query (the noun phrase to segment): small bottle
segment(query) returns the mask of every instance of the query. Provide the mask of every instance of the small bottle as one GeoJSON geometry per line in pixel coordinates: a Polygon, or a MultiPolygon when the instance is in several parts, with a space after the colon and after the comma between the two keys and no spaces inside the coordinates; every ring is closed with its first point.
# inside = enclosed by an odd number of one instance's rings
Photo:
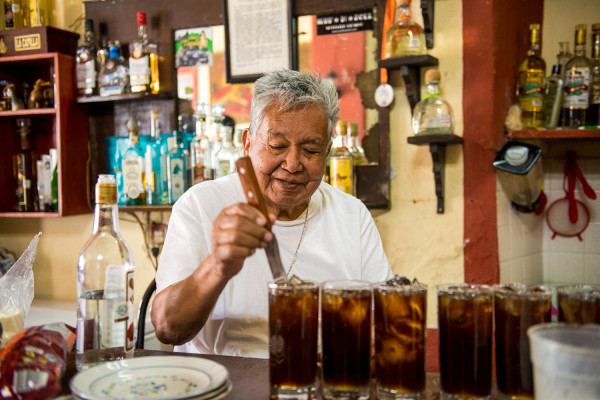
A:
{"type": "Polygon", "coordinates": [[[546,76],[546,64],[540,55],[540,24],[530,24],[529,29],[529,45],[526,56],[520,64],[518,71],[518,99],[521,110],[521,119],[524,129],[540,129],[543,125],[543,114],[544,80],[546,76]]]}
{"type": "Polygon", "coordinates": [[[562,113],[562,127],[568,129],[575,129],[586,125],[588,106],[589,108],[591,70],[591,62],[586,56],[585,46],[586,44],[586,24],[580,24],[576,26],[575,39],[575,54],[573,58],[566,63],[565,90],[562,113]]]}
{"type": "Polygon", "coordinates": [[[50,185],[51,189],[51,211],[55,212],[59,212],[58,195],[58,154],[56,148],[49,148],[49,154],[51,158],[51,181],[50,185]]]}
{"type": "Polygon", "coordinates": [[[426,45],[424,29],[411,18],[410,4],[410,0],[398,0],[395,13],[395,20],[393,24],[386,33],[386,40],[385,44],[386,58],[426,54],[426,45]]]}
{"type": "Polygon", "coordinates": [[[569,44],[571,44],[567,41],[563,42],[559,42],[559,52],[557,55],[557,62],[561,67],[561,79],[565,80],[566,68],[566,63],[574,56],[570,51],[569,44]]]}
{"type": "Polygon", "coordinates": [[[119,95],[125,93],[128,80],[128,71],[124,64],[120,54],[120,47],[114,42],[108,42],[109,50],[109,58],[99,72],[98,79],[99,92],[100,96],[104,96],[119,95]]]}
{"type": "Polygon", "coordinates": [[[23,212],[31,212],[36,210],[37,197],[36,192],[35,166],[33,157],[29,142],[29,137],[31,121],[29,118],[17,118],[16,122],[20,136],[20,149],[18,153],[14,155],[14,169],[16,185],[16,210],[23,212]]]}
{"type": "Polygon", "coordinates": [[[220,148],[216,155],[217,166],[216,171],[216,179],[230,174],[236,171],[235,162],[237,158],[233,144],[232,132],[233,128],[230,126],[222,126],[222,139],[220,148]]]}
{"type": "Polygon", "coordinates": [[[148,205],[161,205],[168,204],[168,195],[166,169],[167,148],[161,141],[160,135],[158,115],[158,110],[150,110],[150,137],[149,142],[146,146],[145,159],[145,172],[144,177],[145,181],[146,199],[148,205]]]}
{"type": "Polygon", "coordinates": [[[109,52],[108,42],[107,35],[107,23],[99,23],[99,45],[97,49],[96,56],[96,61],[99,72],[106,63],[110,57],[109,52]]]}
{"type": "Polygon", "coordinates": [[[89,19],[85,19],[85,35],[84,42],[76,49],[76,70],[78,94],[81,96],[90,96],[96,94],[97,72],[97,52],[95,42],[95,38],[93,30],[93,20],[89,19]]]}
{"type": "Polygon", "coordinates": [[[338,120],[335,131],[333,144],[329,157],[329,166],[330,182],[331,186],[335,187],[351,195],[355,195],[354,162],[353,158],[346,144],[347,130],[346,128],[347,124],[345,120],[338,120]]]}
{"type": "Polygon", "coordinates": [[[235,151],[235,155],[236,159],[238,159],[243,156],[244,156],[243,135],[243,129],[239,128],[237,128],[234,135],[233,142],[234,147],[235,151]]]}
{"type": "Polygon", "coordinates": [[[190,185],[194,185],[205,180],[206,180],[205,173],[206,164],[205,163],[205,153],[207,145],[206,130],[206,121],[207,117],[206,112],[207,103],[198,103],[196,117],[196,130],[195,135],[190,144],[191,175],[191,181],[190,185]]]}
{"type": "Polygon", "coordinates": [[[134,261],[132,252],[120,235],[118,209],[116,204],[117,190],[114,175],[99,175],[96,187],[96,201],[92,234],[81,250],[78,261],[76,290],[78,302],[77,316],[76,367],[80,371],[102,362],[125,359],[133,355],[135,335],[134,278],[134,261]]]}
{"type": "Polygon", "coordinates": [[[588,121],[588,125],[596,126],[600,126],[600,23],[592,24],[592,58],[591,87],[591,95],[588,121]]]}
{"type": "Polygon", "coordinates": [[[129,68],[131,93],[148,93],[157,94],[160,88],[159,84],[158,67],[158,53],[156,43],[149,43],[146,27],[146,12],[137,12],[138,38],[130,42],[129,50],[129,68]]]}
{"type": "Polygon", "coordinates": [[[139,143],[138,127],[136,120],[130,119],[127,124],[129,132],[129,146],[124,152],[122,157],[121,166],[123,177],[123,188],[125,205],[146,205],[146,194],[144,186],[145,154],[139,143]]]}
{"type": "Polygon", "coordinates": [[[168,145],[169,151],[167,159],[168,189],[168,199],[170,204],[174,204],[183,194],[187,188],[186,177],[187,170],[185,153],[178,136],[178,132],[174,130],[173,136],[168,139],[168,145]]]}
{"type": "Polygon", "coordinates": [[[440,80],[440,72],[436,69],[429,69],[425,75],[425,84],[427,88],[427,95],[417,103],[413,111],[413,116],[412,120],[413,132],[416,135],[447,134],[454,134],[454,119],[452,107],[440,94],[439,84],[440,80]]]}
{"type": "Polygon", "coordinates": [[[547,78],[545,84],[543,109],[544,117],[543,127],[547,129],[554,129],[557,127],[562,109],[562,105],[564,96],[564,80],[560,77],[561,73],[561,68],[560,64],[555,64],[552,69],[552,75],[547,78]]]}
{"type": "Polygon", "coordinates": [[[354,165],[368,165],[368,160],[363,149],[359,144],[358,129],[358,122],[352,122],[348,125],[347,136],[348,148],[353,157],[354,165]]]}

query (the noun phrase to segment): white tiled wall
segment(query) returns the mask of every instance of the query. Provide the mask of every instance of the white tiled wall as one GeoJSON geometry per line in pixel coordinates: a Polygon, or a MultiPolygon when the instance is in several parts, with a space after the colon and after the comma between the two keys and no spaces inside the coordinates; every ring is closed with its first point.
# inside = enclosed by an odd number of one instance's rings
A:
{"type": "MultiPolygon", "coordinates": [[[[517,212],[511,204],[498,181],[497,188],[498,247],[500,264],[500,282],[505,283],[512,282],[535,283],[583,283],[600,284],[600,159],[588,156],[577,159],[577,164],[597,195],[596,201],[585,197],[579,181],[576,186],[576,199],[580,200],[589,210],[589,225],[581,234],[581,240],[577,237],[567,237],[557,236],[553,238],[553,232],[549,227],[545,217],[553,201],[566,197],[563,188],[564,164],[565,160],[564,151],[559,151],[554,154],[550,153],[543,156],[544,186],[548,201],[544,213],[540,215],[517,212]]],[[[568,225],[568,214],[561,212],[557,214],[553,210],[551,214],[568,225]]]]}

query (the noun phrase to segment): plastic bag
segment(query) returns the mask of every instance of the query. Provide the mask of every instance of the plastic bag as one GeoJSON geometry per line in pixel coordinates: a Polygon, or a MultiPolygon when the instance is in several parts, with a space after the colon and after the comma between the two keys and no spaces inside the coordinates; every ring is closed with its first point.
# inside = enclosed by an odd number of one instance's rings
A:
{"type": "Polygon", "coordinates": [[[0,278],[0,348],[4,346],[7,341],[23,329],[25,319],[29,311],[34,294],[34,280],[32,267],[36,254],[40,231],[31,241],[28,247],[7,273],[0,278]]]}

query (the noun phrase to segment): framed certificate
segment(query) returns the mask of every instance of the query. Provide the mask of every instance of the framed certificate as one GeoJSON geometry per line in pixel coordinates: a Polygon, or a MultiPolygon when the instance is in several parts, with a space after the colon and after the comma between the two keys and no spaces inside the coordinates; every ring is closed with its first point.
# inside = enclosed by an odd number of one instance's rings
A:
{"type": "Polygon", "coordinates": [[[253,82],[263,74],[267,72],[279,69],[297,69],[297,44],[296,21],[293,17],[292,0],[224,0],[224,10],[226,78],[228,83],[248,83],[253,82]]]}

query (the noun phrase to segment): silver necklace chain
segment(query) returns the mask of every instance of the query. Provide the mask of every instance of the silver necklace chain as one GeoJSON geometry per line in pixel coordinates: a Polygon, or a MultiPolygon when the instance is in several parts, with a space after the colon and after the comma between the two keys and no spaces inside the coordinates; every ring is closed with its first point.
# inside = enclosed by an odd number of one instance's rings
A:
{"type": "Polygon", "coordinates": [[[302,244],[306,229],[307,225],[309,208],[310,202],[310,198],[306,208],[304,222],[300,238],[288,271],[287,270],[286,278],[289,278],[289,275],[297,259],[298,252],[301,245],[302,244]]]}

